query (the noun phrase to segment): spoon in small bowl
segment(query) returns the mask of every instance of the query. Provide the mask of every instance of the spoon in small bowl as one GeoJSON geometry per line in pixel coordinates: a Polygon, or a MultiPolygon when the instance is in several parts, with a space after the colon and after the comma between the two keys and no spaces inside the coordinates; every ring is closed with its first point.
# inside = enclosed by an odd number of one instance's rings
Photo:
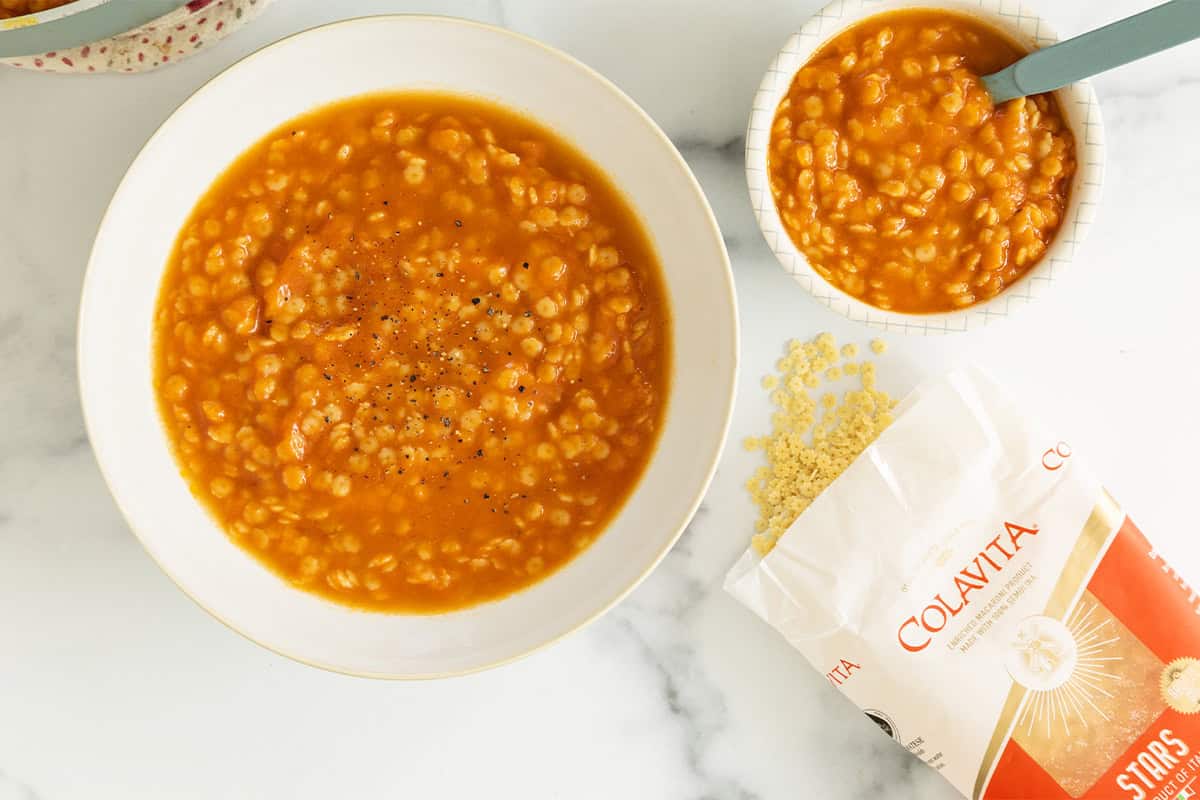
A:
{"type": "Polygon", "coordinates": [[[982,82],[997,105],[1011,99],[1051,91],[1200,37],[1200,0],[1171,0],[1159,6],[1084,34],[1035,51],[1002,70],[983,77],[982,82]]]}

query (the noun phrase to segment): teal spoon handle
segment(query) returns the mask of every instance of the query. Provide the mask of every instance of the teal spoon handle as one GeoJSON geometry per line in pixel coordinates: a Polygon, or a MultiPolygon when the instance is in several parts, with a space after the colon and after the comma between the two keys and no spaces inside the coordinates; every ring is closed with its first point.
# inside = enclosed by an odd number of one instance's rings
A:
{"type": "Polygon", "coordinates": [[[12,57],[43,53],[91,43],[135,29],[186,4],[186,0],[109,0],[98,6],[45,23],[0,31],[0,57],[12,57]]]}
{"type": "Polygon", "coordinates": [[[982,81],[997,104],[1011,99],[1050,91],[1200,37],[1200,0],[1172,0],[1164,4],[1098,29],[1031,53],[1005,69],[983,77],[982,81]]]}

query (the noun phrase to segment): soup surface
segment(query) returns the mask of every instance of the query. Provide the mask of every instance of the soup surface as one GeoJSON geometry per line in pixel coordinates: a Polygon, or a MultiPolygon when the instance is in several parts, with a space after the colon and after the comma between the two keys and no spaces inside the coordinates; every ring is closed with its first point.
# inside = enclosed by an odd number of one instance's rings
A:
{"type": "Polygon", "coordinates": [[[1014,100],[996,107],[978,78],[1015,62],[1024,53],[1000,32],[969,16],[920,8],[874,16],[845,31],[820,48],[794,78],[777,111],[770,138],[769,171],[772,194],[788,235],[816,271],[838,288],[878,308],[914,313],[947,311],[987,300],[1014,283],[1042,257],[1062,222],[1075,165],[1074,141],[1052,94],[1014,100]]]}
{"type": "Polygon", "coordinates": [[[155,386],[165,426],[185,479],[235,541],[288,581],[342,603],[381,610],[444,611],[503,596],[545,576],[594,541],[631,493],[655,445],[667,399],[671,347],[669,315],[654,249],[622,196],[587,158],[553,133],[499,106],[458,96],[406,93],[365,96],[315,110],[282,126],[242,155],[199,202],[179,235],[161,285],[154,327],[155,386]]]}

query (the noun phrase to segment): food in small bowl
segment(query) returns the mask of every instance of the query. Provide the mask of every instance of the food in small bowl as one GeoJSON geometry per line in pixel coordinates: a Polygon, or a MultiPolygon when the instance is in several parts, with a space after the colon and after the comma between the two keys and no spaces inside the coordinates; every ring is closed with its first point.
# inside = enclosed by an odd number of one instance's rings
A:
{"type": "Polygon", "coordinates": [[[62,6],[75,0],[0,0],[0,20],[13,18],[33,14],[62,6]]]}
{"type": "Polygon", "coordinates": [[[211,613],[258,643],[309,664],[374,677],[431,677],[477,670],[519,657],[588,623],[632,589],[661,559],[694,513],[715,469],[731,415],[737,360],[737,323],[731,272],[718,228],[697,183],[663,133],[618,89],[568,57],[515,34],[460,20],[405,16],[357,19],[296,35],[254,54],[207,84],[169,118],[130,167],[100,227],[85,281],[79,327],[80,384],[89,436],[115,498],[147,550],[179,586],[211,613]],[[458,58],[462,52],[488,52],[488,60],[458,58]]]}
{"type": "Polygon", "coordinates": [[[1084,86],[995,105],[978,78],[1016,61],[1025,52],[1016,33],[951,3],[935,9],[869,4],[870,12],[852,5],[834,31],[824,30],[812,47],[784,49],[799,65],[781,91],[777,80],[764,85],[751,126],[746,163],[760,220],[782,261],[811,288],[834,307],[864,321],[921,330],[961,328],[1007,312],[1011,297],[1031,294],[1035,277],[1049,277],[1055,261],[1063,262],[1062,237],[1072,246],[1079,241],[1079,211],[1095,200],[1098,138],[1066,100],[1072,92],[1091,93],[1084,86]],[[762,107],[774,100],[769,119],[762,107]]]}

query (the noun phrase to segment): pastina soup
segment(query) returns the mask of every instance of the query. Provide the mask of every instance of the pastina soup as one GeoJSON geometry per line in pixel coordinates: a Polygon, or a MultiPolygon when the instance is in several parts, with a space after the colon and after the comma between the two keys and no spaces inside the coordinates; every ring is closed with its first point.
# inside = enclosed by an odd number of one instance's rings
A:
{"type": "Polygon", "coordinates": [[[987,301],[1022,279],[1042,258],[1061,227],[1076,166],[1075,142],[1054,94],[1043,94],[994,105],[980,78],[1019,59],[1025,53],[1001,31],[970,15],[917,7],[868,16],[823,44],[797,73],[777,110],[770,137],[769,168],[771,193],[789,237],[819,275],[849,295],[880,309],[913,314],[949,312],[987,301]]]}
{"type": "Polygon", "coordinates": [[[340,603],[376,610],[441,612],[501,597],[550,574],[597,538],[633,490],[653,450],[668,397],[671,348],[670,316],[654,249],[624,197],[586,157],[552,132],[515,113],[484,101],[451,95],[407,92],[364,96],[314,110],[282,126],[246,151],[200,200],[181,231],[162,278],[154,325],[154,382],[164,426],[184,478],[230,537],[285,580],[340,603]]]}

